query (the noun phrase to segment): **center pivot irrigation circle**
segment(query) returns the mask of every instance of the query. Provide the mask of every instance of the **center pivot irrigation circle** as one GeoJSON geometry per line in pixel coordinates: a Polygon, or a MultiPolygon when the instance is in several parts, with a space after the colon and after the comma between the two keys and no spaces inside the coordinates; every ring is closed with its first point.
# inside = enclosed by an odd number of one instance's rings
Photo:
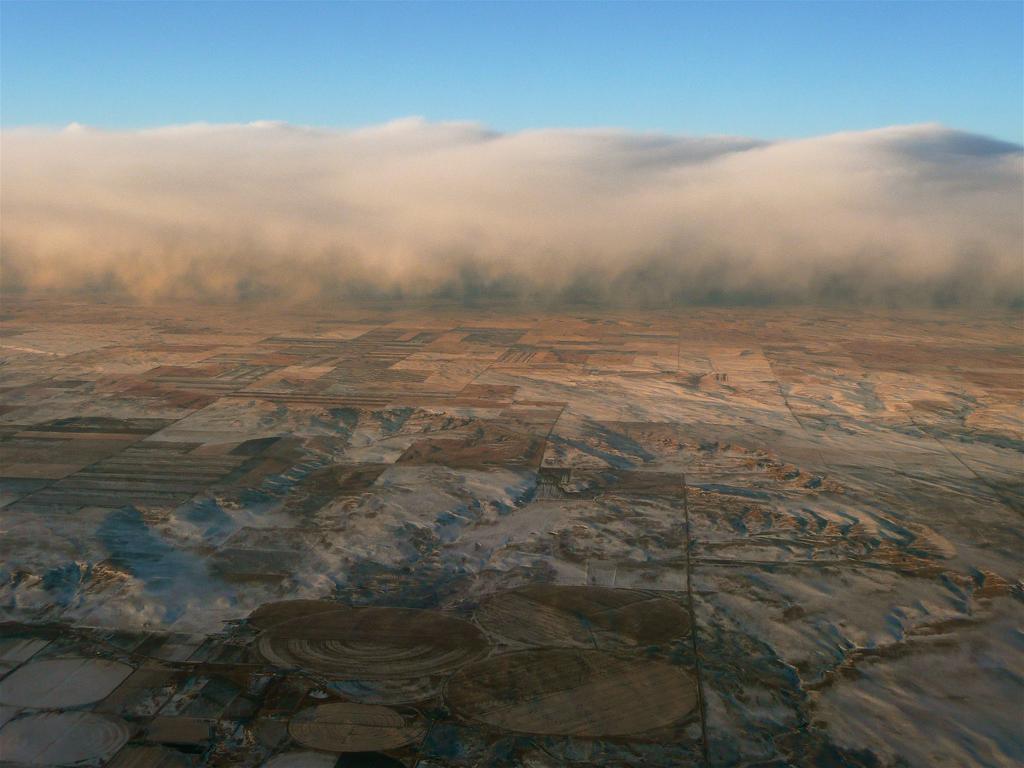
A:
{"type": "Polygon", "coordinates": [[[122,720],[86,712],[70,711],[38,713],[7,723],[0,732],[0,758],[18,764],[48,766],[65,765],[107,760],[127,742],[131,734],[131,727],[122,720]]]}
{"type": "Polygon", "coordinates": [[[487,648],[486,638],[473,624],[441,613],[399,608],[345,608],[338,610],[297,616],[269,627],[258,637],[256,649],[265,660],[280,667],[309,669],[340,679],[369,680],[405,679],[448,673],[483,654],[487,648]]]}
{"type": "Polygon", "coordinates": [[[696,679],[690,672],[668,663],[641,658],[624,659],[603,652],[565,649],[523,651],[492,657],[464,668],[454,675],[447,685],[446,698],[452,710],[462,717],[514,732],[594,738],[631,735],[660,728],[684,719],[696,708],[698,700],[696,679]]]}
{"type": "Polygon", "coordinates": [[[33,661],[22,666],[0,682],[0,704],[30,708],[69,708],[91,703],[103,699],[122,683],[134,671],[131,666],[112,660],[78,657],[67,657],[33,661]]]}
{"type": "Polygon", "coordinates": [[[418,722],[407,723],[401,714],[387,707],[344,702],[321,705],[304,710],[294,717],[289,726],[289,733],[299,744],[312,749],[335,752],[360,752],[395,749],[419,739],[426,733],[423,725],[418,722]]]}
{"type": "Polygon", "coordinates": [[[505,639],[529,645],[610,649],[635,646],[663,645],[688,636],[690,625],[689,613],[678,603],[669,599],[634,590],[587,586],[567,586],[543,584],[528,586],[494,595],[483,602],[475,616],[485,630],[505,639]]]}

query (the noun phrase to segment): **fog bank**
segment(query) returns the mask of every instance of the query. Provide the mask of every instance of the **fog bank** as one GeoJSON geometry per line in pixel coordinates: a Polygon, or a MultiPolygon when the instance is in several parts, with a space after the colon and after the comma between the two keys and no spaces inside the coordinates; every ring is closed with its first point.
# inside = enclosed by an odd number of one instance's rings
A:
{"type": "Polygon", "coordinates": [[[356,297],[497,299],[635,304],[779,302],[1004,305],[1020,301],[1024,288],[1024,158],[1021,147],[933,125],[905,126],[790,141],[643,134],[609,130],[550,130],[498,133],[470,123],[434,123],[409,119],[359,130],[321,130],[274,123],[180,126],[140,131],[10,129],[3,132],[0,172],[2,291],[138,300],[325,302],[356,297]]]}

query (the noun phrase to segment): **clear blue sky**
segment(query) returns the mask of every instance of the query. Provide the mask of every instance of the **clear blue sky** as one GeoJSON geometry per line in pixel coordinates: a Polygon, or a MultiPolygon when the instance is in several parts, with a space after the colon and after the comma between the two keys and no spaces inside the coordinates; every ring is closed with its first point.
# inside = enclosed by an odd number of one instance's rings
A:
{"type": "Polygon", "coordinates": [[[504,130],[558,126],[614,126],[640,130],[784,137],[915,122],[936,122],[1017,142],[1024,138],[1024,2],[755,3],[459,3],[30,2],[0,1],[2,52],[0,119],[3,125],[61,125],[75,121],[97,126],[129,128],[198,121],[280,120],[311,125],[357,126],[415,114],[434,120],[470,119],[504,130]]]}

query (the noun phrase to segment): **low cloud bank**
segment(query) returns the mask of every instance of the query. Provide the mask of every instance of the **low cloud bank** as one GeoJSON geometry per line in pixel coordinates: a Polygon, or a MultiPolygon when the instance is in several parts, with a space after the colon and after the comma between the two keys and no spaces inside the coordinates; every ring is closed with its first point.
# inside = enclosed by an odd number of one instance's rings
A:
{"type": "Polygon", "coordinates": [[[432,123],[411,119],[353,131],[310,129],[275,123],[183,126],[132,132],[110,132],[72,126],[62,131],[11,129],[2,133],[2,290],[138,300],[325,302],[350,298],[510,299],[620,304],[846,302],[1001,305],[1020,304],[1024,286],[1024,154],[1021,147],[929,124],[780,142],[724,137],[687,137],[604,130],[551,130],[500,134],[475,124],[432,123]]]}

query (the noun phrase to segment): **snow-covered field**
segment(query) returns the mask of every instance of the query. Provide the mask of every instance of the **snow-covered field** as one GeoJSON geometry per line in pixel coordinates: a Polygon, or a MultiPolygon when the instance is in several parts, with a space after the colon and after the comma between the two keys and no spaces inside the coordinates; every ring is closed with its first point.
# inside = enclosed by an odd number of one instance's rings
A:
{"type": "Polygon", "coordinates": [[[807,309],[566,310],[550,312],[503,308],[347,306],[303,314],[233,308],[123,307],[9,300],[0,326],[0,621],[0,759],[32,764],[328,766],[337,754],[375,752],[380,765],[451,766],[861,765],[1012,766],[1024,761],[1024,660],[1022,350],[1020,316],[807,309]]]}

